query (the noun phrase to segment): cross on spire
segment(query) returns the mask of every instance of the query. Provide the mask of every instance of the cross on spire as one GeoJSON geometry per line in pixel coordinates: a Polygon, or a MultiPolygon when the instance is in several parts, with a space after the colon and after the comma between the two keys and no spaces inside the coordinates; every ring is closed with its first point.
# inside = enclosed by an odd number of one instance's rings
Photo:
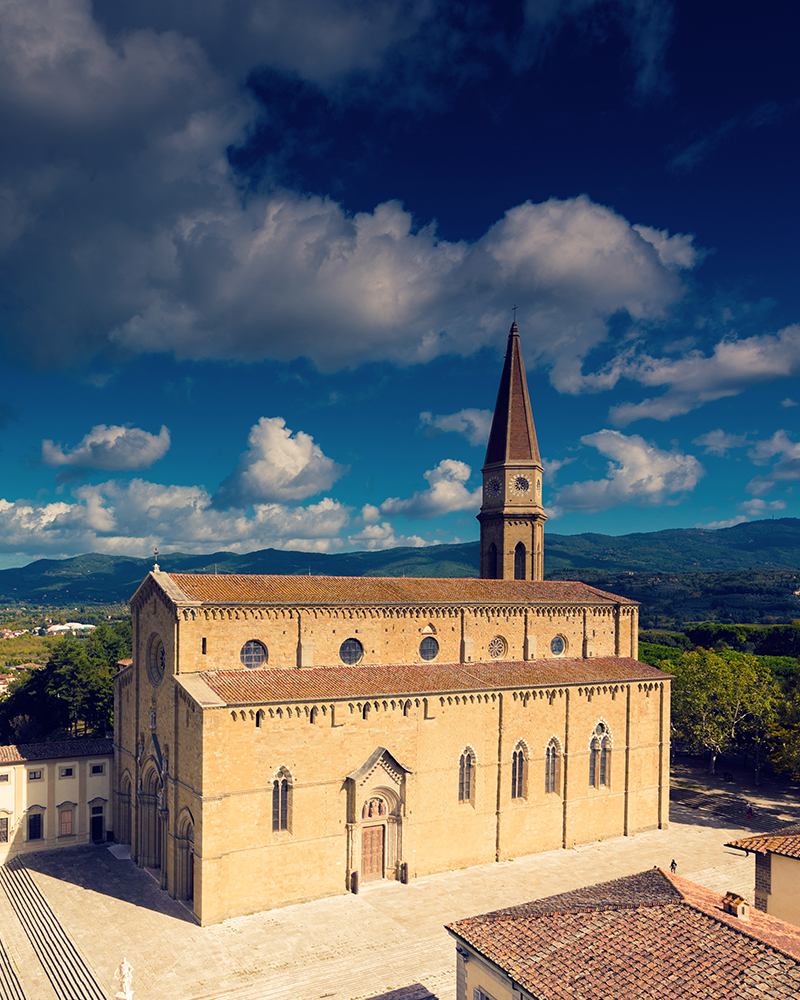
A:
{"type": "Polygon", "coordinates": [[[512,307],[513,313],[513,320],[515,323],[516,319],[517,305],[516,304],[512,307]]]}

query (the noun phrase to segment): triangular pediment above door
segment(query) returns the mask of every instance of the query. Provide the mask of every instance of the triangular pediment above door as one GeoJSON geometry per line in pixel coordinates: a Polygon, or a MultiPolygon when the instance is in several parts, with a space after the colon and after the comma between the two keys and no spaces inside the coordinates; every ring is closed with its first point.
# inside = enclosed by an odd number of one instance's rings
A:
{"type": "Polygon", "coordinates": [[[386,748],[377,747],[362,765],[346,776],[357,786],[361,786],[375,776],[376,772],[382,771],[390,781],[399,786],[406,775],[411,773],[409,769],[402,765],[386,748]]]}

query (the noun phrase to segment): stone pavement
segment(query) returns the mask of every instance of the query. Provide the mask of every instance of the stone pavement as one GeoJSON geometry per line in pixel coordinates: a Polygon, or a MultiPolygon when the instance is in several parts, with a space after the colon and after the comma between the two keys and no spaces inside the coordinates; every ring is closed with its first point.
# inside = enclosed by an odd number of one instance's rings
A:
{"type": "MultiPolygon", "coordinates": [[[[678,873],[721,892],[731,889],[752,900],[754,862],[723,846],[726,841],[797,819],[796,790],[749,791],[756,815],[749,825],[744,815],[747,792],[678,768],[669,830],[657,831],[417,879],[407,886],[394,882],[368,883],[358,896],[346,894],[235,919],[205,929],[195,926],[184,907],[161,892],[151,875],[103,847],[74,848],[28,856],[26,863],[50,907],[110,996],[116,991],[112,975],[124,956],[133,964],[135,1000],[357,1000],[419,984],[440,1000],[454,1000],[454,945],[442,925],[467,916],[545,896],[677,861],[678,873]]],[[[4,895],[0,892],[0,938],[15,964],[29,1000],[58,1000],[4,895]]]]}

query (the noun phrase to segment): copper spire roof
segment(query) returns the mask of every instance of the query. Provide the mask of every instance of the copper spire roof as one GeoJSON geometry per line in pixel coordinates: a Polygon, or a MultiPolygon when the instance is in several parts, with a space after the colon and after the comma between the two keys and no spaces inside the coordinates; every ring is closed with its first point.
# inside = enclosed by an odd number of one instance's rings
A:
{"type": "Polygon", "coordinates": [[[541,466],[539,450],[533,421],[517,323],[513,322],[510,330],[505,358],[485,460],[485,466],[518,461],[532,461],[541,466]]]}

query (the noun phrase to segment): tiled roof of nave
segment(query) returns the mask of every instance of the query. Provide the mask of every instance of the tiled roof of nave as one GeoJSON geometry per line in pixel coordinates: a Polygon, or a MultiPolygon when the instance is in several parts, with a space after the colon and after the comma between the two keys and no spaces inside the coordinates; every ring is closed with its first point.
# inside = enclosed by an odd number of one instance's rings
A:
{"type": "Polygon", "coordinates": [[[332,699],[393,697],[582,684],[592,685],[640,680],[654,681],[664,679],[669,675],[631,658],[599,657],[586,659],[551,659],[532,661],[502,661],[423,665],[332,667],[301,669],[258,669],[205,672],[200,675],[211,690],[227,704],[245,704],[332,699]]]}
{"type": "Polygon", "coordinates": [[[159,573],[154,578],[165,577],[186,596],[186,603],[255,604],[378,605],[426,604],[619,604],[632,605],[636,602],[607,593],[585,584],[571,581],[526,581],[465,578],[338,577],[312,576],[230,575],[159,573]]]}

